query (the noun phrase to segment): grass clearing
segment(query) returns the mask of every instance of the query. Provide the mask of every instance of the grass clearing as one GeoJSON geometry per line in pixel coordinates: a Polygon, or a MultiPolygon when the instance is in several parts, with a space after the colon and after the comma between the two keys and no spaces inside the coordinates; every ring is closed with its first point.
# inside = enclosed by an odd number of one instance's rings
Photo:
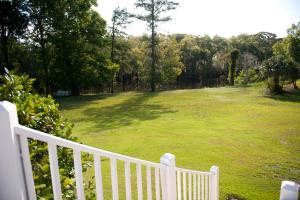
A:
{"type": "Polygon", "coordinates": [[[226,194],[236,194],[242,197],[255,200],[270,199],[278,199],[281,181],[285,179],[300,181],[300,91],[294,91],[283,96],[269,97],[264,96],[261,87],[256,87],[226,88],[213,88],[190,90],[180,90],[152,93],[129,92],[111,95],[100,95],[63,98],[59,99],[64,116],[75,124],[74,133],[84,144],[119,153],[152,161],[158,162],[161,155],[168,152],[176,154],[176,165],[185,168],[207,171],[213,165],[220,166],[220,185],[221,199],[225,199],[226,194]]]}

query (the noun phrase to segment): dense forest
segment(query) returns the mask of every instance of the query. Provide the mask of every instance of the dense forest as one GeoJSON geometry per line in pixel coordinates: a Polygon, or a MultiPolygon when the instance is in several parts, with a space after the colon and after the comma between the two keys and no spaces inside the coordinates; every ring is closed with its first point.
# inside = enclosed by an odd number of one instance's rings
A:
{"type": "Polygon", "coordinates": [[[179,88],[190,88],[215,87],[227,85],[244,84],[261,81],[265,81],[272,92],[282,92],[282,85],[287,81],[294,84],[299,77],[300,49],[300,23],[292,25],[288,30],[288,37],[279,39],[275,34],[267,32],[260,32],[256,34],[243,34],[229,38],[182,34],[163,35],[157,32],[160,23],[169,21],[170,17],[166,16],[165,12],[175,9],[178,4],[173,2],[164,0],[144,1],[137,0],[135,6],[144,10],[145,15],[140,15],[136,13],[128,13],[126,9],[116,8],[113,12],[111,26],[92,8],[97,4],[96,0],[47,1],[43,0],[16,0],[14,1],[0,1],[0,10],[1,58],[0,59],[1,73],[4,73],[5,69],[12,70],[18,73],[25,73],[35,79],[35,89],[44,94],[55,94],[60,90],[72,91],[73,96],[88,92],[109,92],[135,90],[159,90],[179,88]],[[134,18],[146,22],[150,32],[141,36],[131,36],[126,34],[126,29],[130,23],[134,23],[134,18]]]}

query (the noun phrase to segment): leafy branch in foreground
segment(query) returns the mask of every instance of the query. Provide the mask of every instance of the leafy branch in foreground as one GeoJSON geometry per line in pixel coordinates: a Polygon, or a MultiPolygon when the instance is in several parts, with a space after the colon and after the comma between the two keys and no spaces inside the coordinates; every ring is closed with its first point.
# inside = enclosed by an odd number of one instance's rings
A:
{"type": "MultiPolygon", "coordinates": [[[[63,138],[69,140],[78,142],[78,139],[72,135],[72,131],[73,125],[65,119],[62,116],[59,110],[59,106],[50,95],[46,97],[34,93],[32,85],[35,80],[26,75],[19,76],[12,73],[6,69],[5,75],[0,75],[0,81],[3,83],[0,87],[0,101],[6,100],[16,104],[18,113],[19,123],[30,128],[63,138]]],[[[48,148],[46,143],[34,140],[29,141],[30,152],[36,192],[39,199],[53,199],[49,160],[48,148]]],[[[58,146],[57,150],[60,172],[60,177],[62,185],[63,199],[75,199],[75,182],[74,175],[73,154],[72,150],[58,146]]],[[[83,163],[83,171],[86,171],[90,165],[90,159],[89,155],[82,155],[83,163]]]]}

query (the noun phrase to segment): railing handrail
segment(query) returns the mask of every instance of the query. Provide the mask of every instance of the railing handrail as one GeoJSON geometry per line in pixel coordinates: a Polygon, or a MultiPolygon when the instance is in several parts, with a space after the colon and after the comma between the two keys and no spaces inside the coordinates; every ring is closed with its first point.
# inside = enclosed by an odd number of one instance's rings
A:
{"type": "Polygon", "coordinates": [[[206,172],[193,170],[182,168],[180,168],[176,167],[176,171],[182,172],[189,173],[197,175],[212,175],[215,173],[210,172],[206,172]]]}
{"type": "Polygon", "coordinates": [[[65,139],[55,136],[39,131],[20,125],[18,125],[14,127],[15,131],[15,134],[21,135],[26,137],[44,142],[51,143],[60,146],[73,149],[84,152],[92,154],[96,154],[100,156],[107,157],[123,161],[128,161],[132,163],[134,163],[151,166],[152,167],[156,167],[161,168],[165,167],[165,165],[141,159],[135,158],[128,156],[100,149],[82,144],[65,139]]]}

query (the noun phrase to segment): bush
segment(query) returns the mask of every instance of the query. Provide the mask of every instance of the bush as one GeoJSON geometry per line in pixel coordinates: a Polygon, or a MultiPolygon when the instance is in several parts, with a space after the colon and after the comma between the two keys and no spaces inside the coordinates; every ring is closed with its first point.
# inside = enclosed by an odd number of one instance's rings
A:
{"type": "Polygon", "coordinates": [[[269,77],[268,79],[267,77],[266,84],[267,88],[269,93],[272,94],[281,94],[283,91],[282,86],[276,83],[277,82],[273,77],[269,77]]]}
{"type": "Polygon", "coordinates": [[[253,67],[249,67],[248,69],[244,70],[242,70],[239,74],[236,79],[237,84],[244,85],[257,82],[262,80],[262,78],[260,74],[259,70],[258,70],[253,67]]]}
{"type": "MultiPolygon", "coordinates": [[[[30,128],[44,132],[66,139],[74,141],[78,141],[76,137],[72,136],[72,128],[74,126],[62,117],[58,108],[59,105],[55,103],[51,96],[44,97],[38,94],[33,94],[33,90],[32,85],[35,80],[30,78],[26,75],[18,76],[12,73],[9,73],[6,69],[6,74],[0,77],[0,82],[3,83],[0,87],[0,101],[5,100],[15,104],[17,108],[19,121],[20,124],[30,128]]],[[[47,144],[34,140],[29,140],[29,145],[36,192],[39,199],[53,199],[50,171],[49,160],[47,144]]],[[[74,177],[73,154],[72,150],[66,148],[58,147],[57,151],[58,155],[60,170],[60,176],[62,185],[63,199],[75,199],[75,184],[74,177]]],[[[90,160],[88,156],[83,156],[83,170],[86,170],[89,166],[90,160]]]]}

